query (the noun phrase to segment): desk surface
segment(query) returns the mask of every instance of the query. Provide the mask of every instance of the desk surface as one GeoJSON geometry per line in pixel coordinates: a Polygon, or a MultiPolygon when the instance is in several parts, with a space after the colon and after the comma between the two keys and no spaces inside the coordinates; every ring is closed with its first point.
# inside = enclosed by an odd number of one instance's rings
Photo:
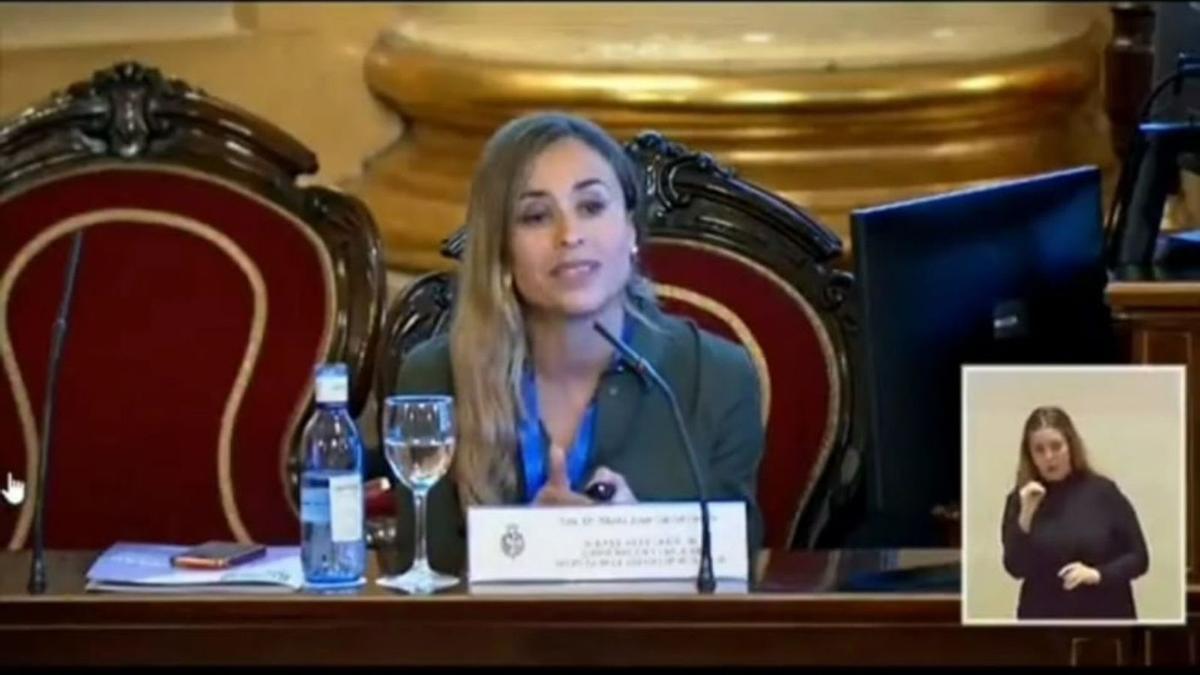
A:
{"type": "MultiPolygon", "coordinates": [[[[1078,661],[1079,639],[1130,641],[1135,629],[1114,627],[1043,631],[1030,643],[1030,628],[961,629],[957,592],[836,592],[848,580],[876,570],[956,560],[958,551],[775,553],[767,562],[761,583],[754,591],[702,597],[693,593],[620,593],[590,596],[552,594],[478,595],[461,588],[427,597],[409,597],[371,584],[348,595],[188,595],[84,593],[84,576],[96,552],[54,552],[48,557],[50,588],[44,596],[29,596],[24,591],[28,553],[0,553],[0,646],[8,665],[49,663],[276,664],[487,663],[586,664],[978,663],[985,648],[990,663],[1058,663],[1078,661]]],[[[1131,646],[1120,653],[1128,661],[1131,646]]]]}
{"type": "MultiPolygon", "coordinates": [[[[25,589],[29,563],[29,552],[0,553],[0,603],[9,608],[19,608],[19,617],[9,612],[0,613],[0,628],[14,623],[74,623],[81,618],[86,622],[126,617],[139,605],[153,608],[163,620],[178,616],[201,622],[225,620],[229,615],[274,617],[291,613],[298,619],[337,617],[347,606],[355,607],[355,619],[382,618],[395,611],[433,619],[452,616],[469,605],[473,620],[545,616],[548,607],[559,617],[564,611],[613,620],[639,622],[678,619],[683,611],[691,621],[726,620],[744,611],[754,621],[766,620],[784,607],[793,620],[799,605],[812,612],[814,621],[828,616],[849,619],[857,607],[869,606],[873,601],[903,597],[914,602],[894,617],[958,622],[958,594],[955,590],[904,592],[902,587],[876,592],[839,592],[856,579],[870,578],[879,572],[958,562],[956,550],[875,551],[859,550],[810,553],[767,553],[761,581],[751,591],[726,583],[712,596],[701,596],[684,583],[677,591],[645,592],[618,583],[602,594],[559,592],[542,585],[525,592],[512,587],[502,592],[468,589],[464,584],[429,596],[412,596],[383,588],[371,582],[355,591],[326,594],[294,593],[247,594],[121,593],[85,592],[86,572],[99,553],[95,551],[49,551],[47,561],[49,588],[42,596],[30,596],[25,589]],[[79,608],[86,616],[71,616],[79,608]]],[[[379,576],[379,563],[373,558],[367,578],[379,576]]],[[[869,613],[872,619],[882,618],[877,612],[869,613]]]]}

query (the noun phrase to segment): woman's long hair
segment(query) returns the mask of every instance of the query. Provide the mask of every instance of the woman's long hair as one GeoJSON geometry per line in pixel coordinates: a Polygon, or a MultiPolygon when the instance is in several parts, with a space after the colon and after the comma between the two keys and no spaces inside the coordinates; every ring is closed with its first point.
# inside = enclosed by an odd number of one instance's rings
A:
{"type": "Polygon", "coordinates": [[[1089,462],[1086,447],[1069,415],[1062,409],[1056,406],[1043,406],[1034,409],[1027,418],[1022,433],[1016,481],[1017,490],[1032,480],[1042,480],[1033,461],[1031,453],[1030,438],[1033,433],[1044,428],[1050,428],[1060,431],[1067,443],[1071,461],[1072,473],[1082,474],[1095,473],[1089,462]]]}
{"type": "MultiPolygon", "coordinates": [[[[521,411],[520,383],[528,352],[524,313],[513,285],[509,239],[517,196],[523,188],[535,159],[544,149],[561,140],[576,138],[608,161],[618,179],[631,221],[638,204],[640,192],[636,168],[621,146],[595,123],[565,114],[547,113],[514,119],[496,132],[486,145],[471,186],[466,222],[466,243],[459,272],[450,335],[458,432],[454,472],[462,506],[503,503],[516,497],[515,458],[518,440],[517,419],[521,411]]],[[[627,301],[654,301],[653,290],[635,263],[626,289],[627,301]]]]}

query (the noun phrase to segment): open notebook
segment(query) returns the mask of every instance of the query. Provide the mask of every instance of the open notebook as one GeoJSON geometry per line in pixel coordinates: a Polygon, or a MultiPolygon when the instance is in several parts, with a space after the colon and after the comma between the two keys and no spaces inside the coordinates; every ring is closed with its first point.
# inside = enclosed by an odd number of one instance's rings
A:
{"type": "Polygon", "coordinates": [[[107,549],[88,570],[86,590],[92,591],[155,593],[287,593],[299,590],[304,582],[298,547],[269,547],[265,556],[227,569],[210,570],[180,569],[172,566],[171,557],[190,548],[183,546],[120,542],[107,549]]]}

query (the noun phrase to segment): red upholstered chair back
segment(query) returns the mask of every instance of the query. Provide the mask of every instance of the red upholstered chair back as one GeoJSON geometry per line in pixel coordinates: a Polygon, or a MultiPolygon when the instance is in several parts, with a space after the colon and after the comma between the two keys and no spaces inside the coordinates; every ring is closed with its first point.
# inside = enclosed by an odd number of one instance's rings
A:
{"type": "MultiPolygon", "coordinates": [[[[757,367],[762,385],[767,446],[760,470],[758,492],[769,547],[817,547],[837,540],[853,522],[862,504],[864,397],[857,369],[859,351],[853,278],[830,265],[842,253],[839,238],[797,207],[739,178],[705,155],[695,153],[650,132],[637,138],[625,147],[644,174],[646,197],[637,216],[645,235],[642,258],[666,311],[692,317],[700,326],[745,345],[757,367]]],[[[384,326],[376,392],[388,392],[405,353],[419,342],[447,329],[453,294],[453,275],[433,272],[415,281],[393,302],[384,326]]],[[[456,258],[462,250],[464,233],[460,231],[445,242],[444,254],[456,258]]]]}
{"type": "Polygon", "coordinates": [[[383,294],[383,272],[374,223],[358,201],[324,188],[298,188],[296,177],[317,170],[314,154],[288,135],[251,115],[136,64],[119,64],[23,113],[0,129],[0,351],[4,378],[0,393],[0,469],[26,481],[28,498],[19,508],[0,511],[0,540],[13,550],[30,542],[50,340],[73,233],[84,231],[82,258],[61,366],[45,519],[48,547],[100,548],[120,539],[188,543],[214,538],[293,543],[299,537],[294,472],[297,431],[310,409],[313,368],[324,361],[347,361],[351,368],[354,412],[365,403],[383,294]]]}
{"type": "Polygon", "coordinates": [[[656,134],[642,134],[626,147],[648,178],[639,219],[646,229],[643,262],[666,310],[693,318],[699,325],[746,347],[759,372],[766,429],[766,451],[759,470],[758,494],[769,547],[813,547],[834,536],[835,519],[850,523],[847,508],[862,482],[862,391],[857,378],[858,351],[852,277],[829,266],[842,252],[838,237],[796,206],[741,179],[708,156],[691,151],[656,134]]]}

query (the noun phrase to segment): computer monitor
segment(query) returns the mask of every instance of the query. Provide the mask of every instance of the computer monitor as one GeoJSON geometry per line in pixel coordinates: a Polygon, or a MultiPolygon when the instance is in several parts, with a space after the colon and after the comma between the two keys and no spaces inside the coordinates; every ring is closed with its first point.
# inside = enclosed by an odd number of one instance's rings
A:
{"type": "MultiPolygon", "coordinates": [[[[961,366],[965,364],[1066,364],[1115,362],[1117,349],[1104,294],[1107,276],[1103,260],[1101,174],[1095,167],[1083,167],[852,212],[854,263],[861,301],[869,422],[867,458],[867,518],[851,538],[851,545],[937,546],[946,540],[931,512],[936,506],[960,504],[960,454],[961,366]]],[[[1014,471],[1019,431],[1014,429],[1014,471]]]]}

